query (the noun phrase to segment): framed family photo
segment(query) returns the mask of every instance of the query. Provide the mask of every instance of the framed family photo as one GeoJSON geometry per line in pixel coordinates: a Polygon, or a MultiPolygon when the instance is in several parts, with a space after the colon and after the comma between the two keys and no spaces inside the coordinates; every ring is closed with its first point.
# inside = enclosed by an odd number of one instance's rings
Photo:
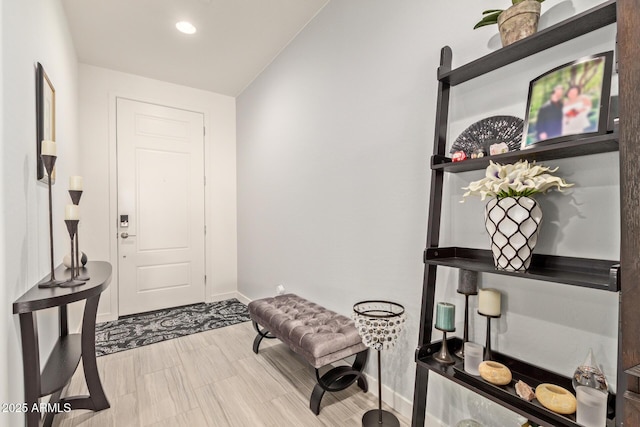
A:
{"type": "MultiPolygon", "coordinates": [[[[49,178],[46,174],[41,158],[41,148],[42,140],[55,140],[55,91],[54,87],[41,64],[37,62],[36,73],[36,128],[37,178],[38,180],[46,183],[49,178]]],[[[51,178],[53,184],[55,181],[55,168],[51,178]]]]}
{"type": "Polygon", "coordinates": [[[583,58],[558,67],[536,78],[530,83],[522,144],[521,148],[526,149],[538,144],[547,144],[581,138],[588,134],[602,134],[607,132],[607,127],[613,56],[613,52],[609,51],[583,58]]]}

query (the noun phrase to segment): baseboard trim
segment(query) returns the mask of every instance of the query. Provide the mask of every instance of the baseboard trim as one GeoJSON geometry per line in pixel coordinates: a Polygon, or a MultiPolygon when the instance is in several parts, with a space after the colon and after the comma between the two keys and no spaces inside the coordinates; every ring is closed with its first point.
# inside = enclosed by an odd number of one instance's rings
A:
{"type": "Polygon", "coordinates": [[[238,292],[226,292],[228,293],[223,293],[210,296],[206,301],[208,303],[216,302],[230,299],[235,298],[244,304],[248,304],[251,300],[244,295],[238,292]]]}
{"type": "Polygon", "coordinates": [[[110,321],[114,321],[118,319],[118,316],[112,313],[105,313],[101,314],[96,315],[96,324],[102,323],[110,321]]]}
{"type": "Polygon", "coordinates": [[[243,294],[239,292],[236,292],[236,298],[241,302],[245,304],[249,304],[252,300],[243,294]]]}

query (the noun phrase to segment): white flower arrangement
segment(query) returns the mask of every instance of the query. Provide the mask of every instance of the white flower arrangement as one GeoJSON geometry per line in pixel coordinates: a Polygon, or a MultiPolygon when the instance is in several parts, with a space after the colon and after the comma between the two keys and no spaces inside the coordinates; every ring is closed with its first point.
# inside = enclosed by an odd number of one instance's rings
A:
{"type": "Polygon", "coordinates": [[[525,160],[521,160],[516,163],[502,165],[491,161],[486,170],[485,178],[470,183],[468,187],[463,187],[467,192],[462,196],[480,196],[482,201],[489,197],[496,197],[500,199],[507,197],[530,196],[539,193],[544,193],[554,188],[561,192],[563,188],[574,186],[563,179],[552,175],[558,168],[553,169],[531,163],[525,160]]]}

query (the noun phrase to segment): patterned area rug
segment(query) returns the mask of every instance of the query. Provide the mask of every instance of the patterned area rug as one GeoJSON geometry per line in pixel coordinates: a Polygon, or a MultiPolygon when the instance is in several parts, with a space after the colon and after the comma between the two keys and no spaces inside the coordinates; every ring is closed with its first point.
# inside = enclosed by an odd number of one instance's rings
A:
{"type": "Polygon", "coordinates": [[[96,325],[96,355],[101,356],[205,331],[232,325],[250,320],[246,305],[234,298],[228,300],[211,303],[203,303],[139,314],[123,317],[115,321],[103,323],[96,325]]]}

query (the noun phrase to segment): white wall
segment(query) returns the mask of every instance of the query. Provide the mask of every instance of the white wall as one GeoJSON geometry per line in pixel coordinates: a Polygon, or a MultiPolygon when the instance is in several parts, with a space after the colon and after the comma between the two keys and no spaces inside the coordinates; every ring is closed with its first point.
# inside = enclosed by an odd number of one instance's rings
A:
{"type": "MultiPolygon", "coordinates": [[[[0,312],[0,336],[3,350],[0,354],[0,402],[24,402],[21,352],[18,316],[11,313],[11,303],[49,272],[48,206],[46,186],[36,182],[35,62],[42,63],[56,90],[56,138],[58,142],[57,182],[53,189],[55,249],[56,264],[59,264],[68,246],[68,236],[63,221],[64,207],[69,201],[67,190],[68,176],[78,174],[77,101],[77,60],[62,8],[58,0],[2,1],[1,17],[2,63],[2,154],[0,164],[2,180],[2,224],[0,228],[2,247],[2,283],[0,297],[4,302],[0,312]]],[[[41,362],[51,349],[57,334],[57,313],[48,309],[39,315],[41,362]]],[[[1,413],[0,426],[15,426],[24,424],[24,414],[1,413]]],[[[69,327],[77,328],[78,307],[74,307],[74,320],[69,327]]]]}
{"type": "MultiPolygon", "coordinates": [[[[0,131],[0,142],[4,141],[4,118],[3,114],[4,108],[4,84],[3,71],[4,59],[3,31],[0,31],[0,131]]],[[[8,343],[9,328],[14,324],[9,321],[10,317],[9,303],[0,305],[0,338],[0,342],[4,343],[8,343]]],[[[5,221],[4,217],[5,205],[4,197],[0,201],[0,242],[5,242],[5,221]]],[[[5,402],[9,401],[9,385],[7,381],[2,381],[0,384],[0,401],[5,402]]],[[[0,356],[0,377],[6,378],[8,371],[8,361],[9,354],[0,356]]],[[[0,278],[5,279],[5,243],[0,244],[0,278]]],[[[0,289],[0,301],[9,301],[10,297],[7,288],[3,286],[0,289]]],[[[4,189],[4,162],[0,160],[0,189],[4,189]]],[[[3,8],[0,3],[0,22],[3,22],[3,8]]]]}
{"type": "MultiPolygon", "coordinates": [[[[238,99],[238,290],[252,299],[274,294],[276,284],[347,315],[353,303],[361,299],[386,298],[400,302],[408,308],[408,327],[397,349],[385,353],[382,381],[408,400],[412,400],[414,377],[413,353],[417,343],[429,185],[429,158],[432,151],[437,82],[436,73],[442,45],[452,46],[455,67],[496,49],[500,43],[495,26],[472,31],[483,10],[496,7],[493,1],[451,2],[356,0],[346,2],[332,1],[238,99]]],[[[494,348],[570,376],[592,346],[611,383],[615,383],[617,319],[616,294],[487,274],[481,284],[505,291],[505,315],[497,322],[494,348]]],[[[560,166],[560,173],[577,186],[569,194],[540,197],[545,217],[539,247],[541,253],[612,259],[619,258],[618,179],[616,153],[548,163],[560,166]]],[[[475,120],[500,113],[523,117],[529,81],[547,70],[584,55],[613,49],[615,28],[606,28],[453,89],[449,143],[475,120]]],[[[474,200],[460,206],[461,187],[483,175],[482,171],[447,176],[441,244],[488,248],[488,239],[483,227],[483,204],[474,200]]],[[[428,404],[429,411],[446,425],[453,425],[486,404],[475,395],[452,407],[451,401],[462,396],[454,384],[433,381],[428,404]]],[[[542,28],[597,4],[598,0],[549,0],[543,4],[542,28]]],[[[458,305],[457,329],[462,330],[463,300],[456,295],[457,271],[441,268],[437,299],[451,301],[458,305]]],[[[484,342],[483,321],[472,318],[472,339],[484,342]]],[[[400,398],[396,407],[407,410],[400,398]]]]}
{"type": "Polygon", "coordinates": [[[84,239],[84,250],[90,259],[109,260],[114,266],[114,275],[111,285],[102,296],[98,314],[98,321],[117,319],[117,257],[114,237],[117,231],[115,156],[115,100],[117,96],[197,111],[204,113],[207,132],[205,138],[205,150],[207,159],[207,244],[206,248],[207,276],[206,300],[210,301],[235,295],[237,279],[236,216],[235,98],[93,66],[79,64],[79,89],[81,157],[82,174],[85,178],[85,191],[82,202],[84,220],[81,226],[83,235],[92,237],[84,239]]]}

